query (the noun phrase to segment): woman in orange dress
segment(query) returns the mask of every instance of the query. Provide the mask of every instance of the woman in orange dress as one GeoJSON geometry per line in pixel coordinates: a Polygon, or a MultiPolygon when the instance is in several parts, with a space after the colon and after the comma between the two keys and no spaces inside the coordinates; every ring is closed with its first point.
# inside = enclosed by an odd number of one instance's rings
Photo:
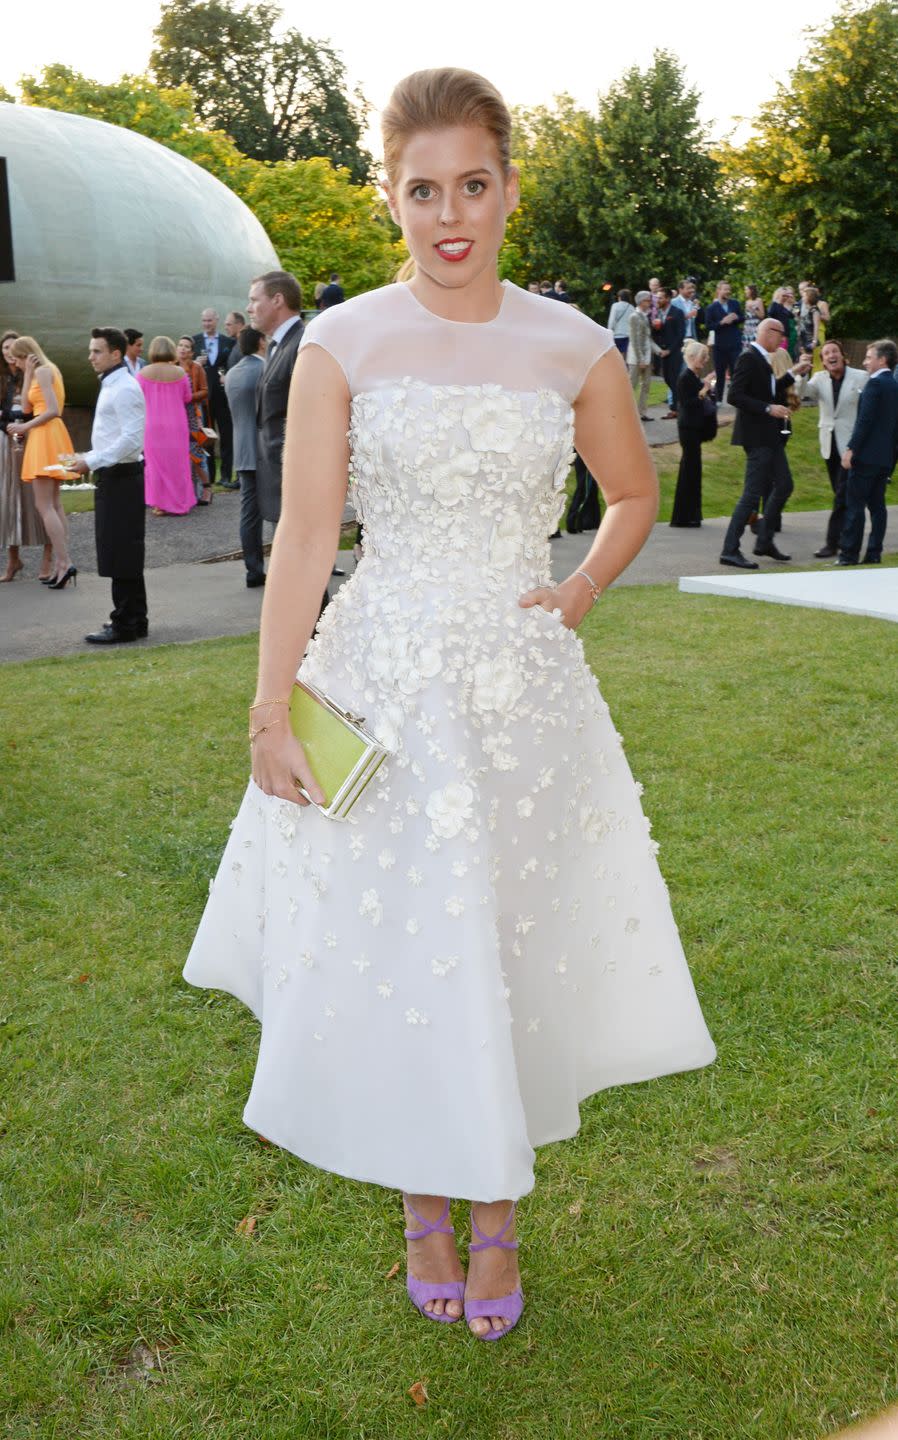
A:
{"type": "Polygon", "coordinates": [[[203,367],[193,360],[193,342],[191,336],[181,336],[176,347],[176,359],[191,381],[192,395],[188,410],[188,422],[190,437],[191,472],[194,480],[197,505],[207,505],[212,497],[206,451],[207,438],[204,433],[204,427],[207,423],[205,410],[208,400],[208,383],[203,367]]]}
{"type": "Polygon", "coordinates": [[[59,370],[47,357],[36,340],[29,336],[19,336],[10,347],[11,360],[23,375],[22,388],[24,419],[7,427],[8,435],[25,437],[21,476],[22,481],[32,483],[35,503],[53,549],[53,572],[46,583],[49,589],[64,589],[70,579],[75,581],[78,570],[70,563],[66,519],[60,496],[60,485],[65,476],[59,468],[61,454],[73,453],[72,439],[61,417],[65,400],[63,381],[59,370]]]}
{"type": "Polygon", "coordinates": [[[34,504],[33,487],[21,484],[20,475],[24,446],[21,438],[8,438],[6,426],[23,418],[21,385],[22,377],[11,356],[11,345],[18,338],[18,332],[10,330],[0,335],[0,546],[9,549],[6,573],[0,576],[0,583],[10,582],[24,569],[21,547],[43,545],[43,555],[38,579],[52,578],[52,550],[34,504]]]}

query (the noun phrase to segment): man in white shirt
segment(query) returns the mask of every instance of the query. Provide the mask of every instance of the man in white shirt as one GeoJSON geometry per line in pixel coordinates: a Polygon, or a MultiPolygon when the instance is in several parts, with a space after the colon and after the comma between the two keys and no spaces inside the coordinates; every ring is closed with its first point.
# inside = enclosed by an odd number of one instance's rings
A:
{"type": "Polygon", "coordinates": [[[799,395],[811,394],[818,402],[818,424],[820,452],[826,464],[834,498],[824,545],[814,553],[816,558],[830,558],[837,555],[846,505],[847,469],[841,465],[842,454],[848,443],[857,415],[859,398],[868,378],[865,371],[847,365],[845,354],[839,341],[830,340],[824,344],[821,351],[822,370],[808,379],[801,377],[796,390],[799,395]]]}
{"type": "Polygon", "coordinates": [[[131,327],[126,327],[122,332],[125,336],[127,343],[125,355],[125,361],[130,372],[135,377],[140,369],[144,368],[146,363],[142,357],[144,340],[143,333],[131,327]]]}
{"type": "Polygon", "coordinates": [[[92,329],[88,359],[100,381],[100,392],[94,416],[90,451],[75,458],[72,468],[82,475],[92,472],[95,483],[95,530],[99,575],[111,577],[113,606],[108,624],[84,637],[88,643],[107,645],[130,642],[148,635],[147,597],[144,580],[145,512],[143,452],[145,421],[145,404],[142,389],[130,372],[125,359],[127,337],[113,326],[92,329]]]}

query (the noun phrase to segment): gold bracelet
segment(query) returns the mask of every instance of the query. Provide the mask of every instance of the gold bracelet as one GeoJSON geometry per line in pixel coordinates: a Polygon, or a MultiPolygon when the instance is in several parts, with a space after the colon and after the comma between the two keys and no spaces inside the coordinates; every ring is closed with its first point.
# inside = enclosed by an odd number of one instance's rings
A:
{"type": "Polygon", "coordinates": [[[251,714],[256,709],[279,705],[289,705],[290,697],[283,699],[275,699],[255,702],[248,707],[251,714]]]}
{"type": "Polygon", "coordinates": [[[257,737],[285,720],[286,717],[277,717],[277,718],[262,725],[253,730],[251,727],[248,731],[248,737],[251,745],[257,737]]]}
{"type": "Polygon", "coordinates": [[[592,593],[592,605],[594,606],[597,601],[601,597],[602,591],[585,571],[581,569],[575,572],[575,575],[579,576],[585,579],[590,586],[592,593]]]}

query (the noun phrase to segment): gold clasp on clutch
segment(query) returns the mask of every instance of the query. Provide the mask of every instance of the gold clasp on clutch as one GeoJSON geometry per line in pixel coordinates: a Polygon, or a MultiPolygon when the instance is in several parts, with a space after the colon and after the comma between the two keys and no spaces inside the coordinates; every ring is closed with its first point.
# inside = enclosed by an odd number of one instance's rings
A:
{"type": "Polygon", "coordinates": [[[359,726],[363,725],[365,721],[365,717],[360,715],[355,715],[342,707],[328,694],[326,698],[329,704],[340,716],[351,724],[359,726]]]}

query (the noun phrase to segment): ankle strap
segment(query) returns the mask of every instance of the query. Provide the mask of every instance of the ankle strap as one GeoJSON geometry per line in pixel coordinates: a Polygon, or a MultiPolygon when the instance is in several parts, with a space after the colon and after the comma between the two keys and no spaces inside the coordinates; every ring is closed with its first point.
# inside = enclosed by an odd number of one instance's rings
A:
{"type": "Polygon", "coordinates": [[[471,1243],[468,1248],[470,1253],[493,1247],[508,1250],[516,1250],[519,1244],[518,1240],[506,1241],[502,1239],[512,1222],[515,1214],[515,1204],[512,1203],[508,1218],[495,1237],[487,1237],[474,1220],[472,1212],[471,1219],[472,1230],[479,1236],[479,1243],[471,1243]]]}
{"type": "Polygon", "coordinates": [[[403,1198],[408,1209],[415,1220],[424,1228],[414,1231],[405,1228],[404,1233],[406,1239],[423,1238],[432,1233],[441,1233],[454,1235],[454,1228],[450,1225],[444,1228],[444,1223],[449,1216],[450,1200],[446,1199],[442,1212],[436,1221],[432,1223],[427,1221],[414,1210],[409,1201],[408,1196],[404,1194],[403,1198]]]}

